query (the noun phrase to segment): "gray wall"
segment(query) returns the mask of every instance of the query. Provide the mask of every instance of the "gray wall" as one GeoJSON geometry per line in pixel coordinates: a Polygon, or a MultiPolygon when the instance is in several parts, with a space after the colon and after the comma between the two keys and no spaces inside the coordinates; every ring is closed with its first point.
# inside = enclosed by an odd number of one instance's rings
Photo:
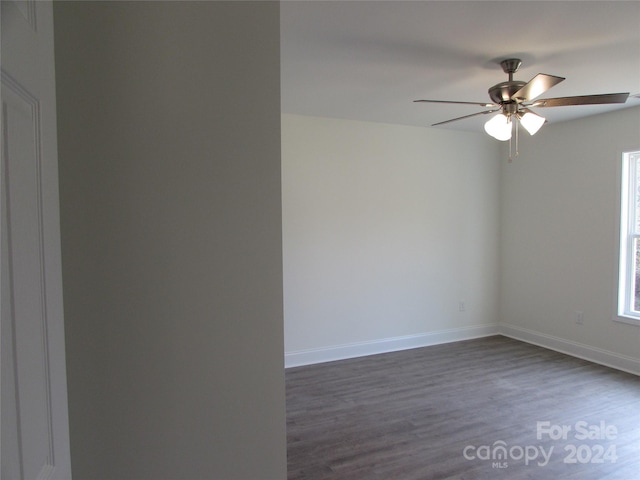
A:
{"type": "Polygon", "coordinates": [[[472,337],[497,327],[499,275],[499,143],[484,134],[284,114],[282,128],[285,347],[287,364],[298,364],[313,354],[313,361],[328,360],[335,356],[357,356],[365,345],[383,350],[398,348],[398,338],[419,344],[472,337]],[[465,301],[465,311],[460,312],[459,301],[465,301]]]}
{"type": "Polygon", "coordinates": [[[280,163],[279,4],[272,2],[108,2],[56,2],[55,15],[62,239],[72,463],[76,479],[281,479],[286,477],[286,457],[283,352],[280,163]]]}
{"type": "Polygon", "coordinates": [[[534,136],[520,135],[520,156],[508,164],[508,144],[495,141],[483,133],[459,132],[284,114],[282,126],[285,348],[287,365],[319,362],[436,341],[451,341],[483,331],[481,327],[494,324],[494,331],[638,373],[640,328],[616,321],[620,167],[622,151],[640,148],[640,106],[568,122],[546,125],[534,136]],[[584,313],[584,325],[575,324],[577,311],[584,313]],[[466,312],[459,312],[458,301],[466,300],[466,312]]]}
{"type": "Polygon", "coordinates": [[[502,168],[501,191],[501,321],[506,332],[519,337],[564,349],[586,353],[607,363],[627,365],[636,372],[640,355],[640,328],[613,320],[617,317],[618,244],[619,232],[620,174],[623,151],[640,148],[640,107],[545,126],[533,137],[521,135],[520,157],[502,168]],[[577,311],[583,312],[585,322],[579,326],[575,320],[577,311]]]}

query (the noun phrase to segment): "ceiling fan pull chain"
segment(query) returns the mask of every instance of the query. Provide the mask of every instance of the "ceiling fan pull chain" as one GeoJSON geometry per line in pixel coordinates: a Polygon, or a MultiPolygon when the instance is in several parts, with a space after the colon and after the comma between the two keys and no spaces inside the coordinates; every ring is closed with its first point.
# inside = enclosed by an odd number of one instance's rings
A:
{"type": "Polygon", "coordinates": [[[513,159],[512,152],[512,137],[510,137],[509,140],[509,156],[508,163],[512,163],[513,159]]]}
{"type": "Polygon", "coordinates": [[[519,131],[518,120],[517,116],[513,115],[514,120],[515,138],[515,157],[519,157],[519,131]]]}

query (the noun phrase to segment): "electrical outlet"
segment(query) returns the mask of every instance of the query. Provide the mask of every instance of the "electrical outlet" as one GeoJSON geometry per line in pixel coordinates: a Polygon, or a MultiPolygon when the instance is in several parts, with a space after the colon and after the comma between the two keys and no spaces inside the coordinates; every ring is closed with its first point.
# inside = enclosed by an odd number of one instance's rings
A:
{"type": "Polygon", "coordinates": [[[462,300],[460,301],[459,302],[459,311],[461,312],[465,312],[466,310],[466,302],[462,300]]]}
{"type": "Polygon", "coordinates": [[[576,311],[575,314],[575,323],[579,325],[583,325],[584,323],[584,313],[581,311],[576,311]]]}

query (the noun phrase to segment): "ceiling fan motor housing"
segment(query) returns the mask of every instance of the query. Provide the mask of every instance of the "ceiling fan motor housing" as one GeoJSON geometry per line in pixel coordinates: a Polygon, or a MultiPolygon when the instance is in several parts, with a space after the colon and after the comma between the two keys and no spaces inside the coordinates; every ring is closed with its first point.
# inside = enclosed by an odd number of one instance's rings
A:
{"type": "Polygon", "coordinates": [[[496,103],[501,104],[512,101],[511,97],[527,83],[522,81],[516,81],[512,80],[497,84],[491,87],[488,91],[490,97],[492,101],[496,103]]]}

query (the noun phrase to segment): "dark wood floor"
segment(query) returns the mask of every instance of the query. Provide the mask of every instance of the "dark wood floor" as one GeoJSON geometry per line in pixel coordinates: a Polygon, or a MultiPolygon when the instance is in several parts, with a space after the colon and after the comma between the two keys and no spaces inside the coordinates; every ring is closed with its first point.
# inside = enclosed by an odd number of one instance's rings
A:
{"type": "Polygon", "coordinates": [[[629,480],[640,479],[640,378],[555,352],[500,336],[486,338],[290,369],[286,371],[287,397],[288,480],[345,479],[381,480],[442,479],[522,479],[629,480]],[[553,434],[565,424],[571,428],[564,437],[554,439],[541,430],[539,440],[537,423],[546,421],[553,434]],[[506,459],[490,458],[499,451],[498,446],[506,447],[506,459]],[[601,439],[579,438],[584,429],[601,439]]]}

